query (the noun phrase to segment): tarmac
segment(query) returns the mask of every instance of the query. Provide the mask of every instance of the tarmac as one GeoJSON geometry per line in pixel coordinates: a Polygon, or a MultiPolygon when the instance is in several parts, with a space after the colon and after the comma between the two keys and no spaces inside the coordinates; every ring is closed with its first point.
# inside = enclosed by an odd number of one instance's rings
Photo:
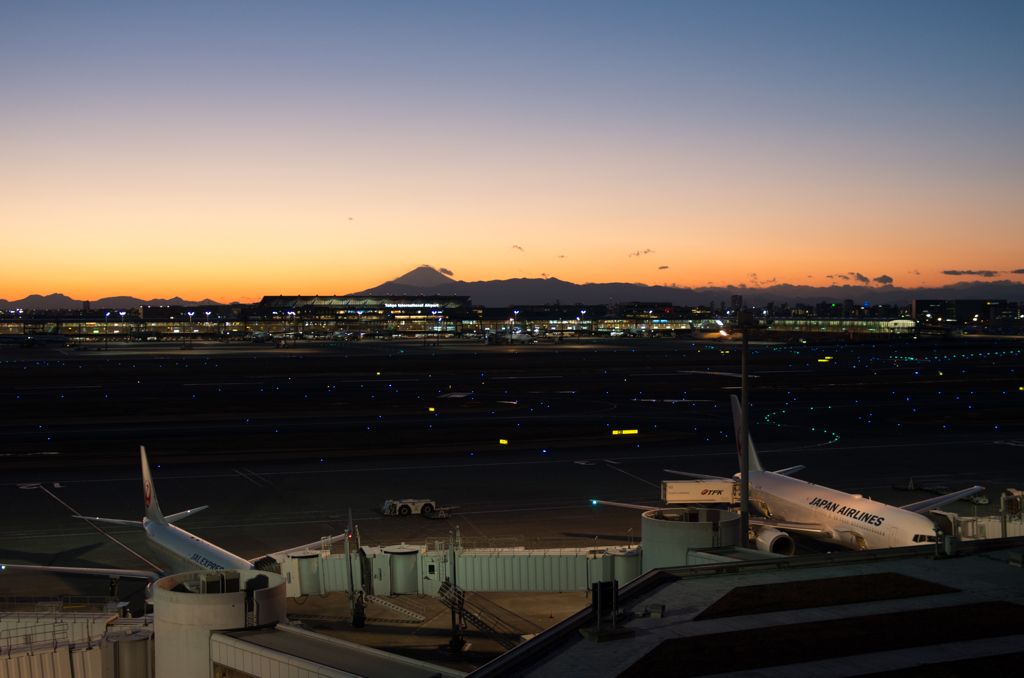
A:
{"type": "MultiPolygon", "coordinates": [[[[738,345],[659,339],[626,339],[515,347],[489,347],[459,339],[428,347],[415,340],[300,345],[284,349],[252,344],[197,344],[190,352],[171,345],[121,345],[104,352],[0,347],[0,509],[0,562],[150,569],[150,565],[110,541],[112,536],[157,566],[136,529],[107,525],[98,531],[73,513],[138,520],[142,510],[138,445],[147,445],[161,506],[169,512],[210,505],[180,526],[247,559],[345,532],[350,508],[364,544],[430,543],[458,527],[465,541],[532,548],[624,544],[639,541],[639,511],[590,504],[591,498],[657,506],[665,468],[731,477],[737,470],[728,397],[738,391],[738,345]],[[449,521],[383,517],[377,509],[384,499],[423,497],[460,506],[449,521]]],[[[920,342],[794,347],[758,344],[751,354],[752,433],[763,461],[772,469],[804,464],[803,479],[901,506],[932,495],[898,490],[893,485],[985,485],[993,503],[983,507],[960,502],[946,508],[964,515],[997,513],[998,495],[1005,487],[1024,488],[1024,374],[1021,342],[920,342]]],[[[301,607],[321,632],[353,634],[371,645],[442,656],[451,621],[440,613],[420,630],[380,610],[362,632],[347,628],[345,596],[336,594],[301,607]]],[[[489,602],[518,616],[525,632],[555,623],[587,604],[582,594],[484,594],[489,602]]],[[[0,577],[0,595],[106,595],[109,581],[7,570],[0,577]]],[[[468,654],[451,659],[453,669],[482,663],[498,649],[479,637],[468,654]]],[[[143,586],[121,579],[116,595],[137,602],[143,586]]],[[[812,540],[799,540],[800,554],[828,550],[812,540]]]]}

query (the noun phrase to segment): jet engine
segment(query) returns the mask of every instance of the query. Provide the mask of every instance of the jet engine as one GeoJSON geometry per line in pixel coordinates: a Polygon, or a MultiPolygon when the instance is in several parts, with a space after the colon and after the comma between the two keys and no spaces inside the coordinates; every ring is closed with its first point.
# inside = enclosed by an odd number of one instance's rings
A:
{"type": "Polygon", "coordinates": [[[795,544],[792,538],[784,532],[771,528],[761,529],[757,534],[755,542],[758,550],[763,552],[776,554],[786,556],[792,556],[795,551],[795,544]]]}

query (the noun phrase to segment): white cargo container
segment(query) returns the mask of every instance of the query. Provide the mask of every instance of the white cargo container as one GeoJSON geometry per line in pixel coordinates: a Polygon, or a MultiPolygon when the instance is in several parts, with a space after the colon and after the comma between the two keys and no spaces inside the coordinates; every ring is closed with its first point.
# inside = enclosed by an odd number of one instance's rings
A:
{"type": "Polygon", "coordinates": [[[689,480],[685,481],[665,480],[662,484],[661,498],[664,503],[669,504],[738,503],[739,484],[732,481],[704,480],[689,480]]]}

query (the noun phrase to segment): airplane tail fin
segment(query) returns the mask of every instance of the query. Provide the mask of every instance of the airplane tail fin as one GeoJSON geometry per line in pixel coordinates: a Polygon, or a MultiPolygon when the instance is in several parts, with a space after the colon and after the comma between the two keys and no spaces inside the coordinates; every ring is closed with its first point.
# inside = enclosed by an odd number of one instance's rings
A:
{"type": "MultiPolygon", "coordinates": [[[[737,442],[737,452],[739,456],[742,452],[740,442],[741,428],[742,424],[741,405],[738,397],[732,394],[731,398],[735,438],[737,442]]],[[[754,471],[763,472],[764,468],[761,464],[751,437],[748,431],[749,470],[754,471]]]]}
{"type": "Polygon", "coordinates": [[[160,509],[152,479],[146,453],[144,446],[140,446],[144,489],[145,515],[147,519],[162,524],[168,524],[168,522],[162,513],[160,509]]]}

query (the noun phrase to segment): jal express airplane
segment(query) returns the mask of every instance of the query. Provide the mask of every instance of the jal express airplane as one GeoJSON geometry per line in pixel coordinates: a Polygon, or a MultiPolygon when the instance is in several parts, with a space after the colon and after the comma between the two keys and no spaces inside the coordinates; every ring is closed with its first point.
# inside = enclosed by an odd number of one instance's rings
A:
{"type": "MultiPolygon", "coordinates": [[[[749,520],[758,550],[787,555],[793,555],[795,545],[789,534],[797,534],[859,550],[912,546],[936,540],[935,524],[922,513],[983,490],[982,485],[899,507],[895,507],[866,498],[859,494],[851,494],[789,477],[806,467],[798,466],[774,472],[766,470],[760,462],[752,440],[748,436],[750,498],[751,508],[760,513],[761,517],[751,516],[749,520]]],[[[741,407],[737,396],[731,396],[736,441],[740,438],[741,407]]],[[[737,473],[732,479],[664,469],[670,473],[704,479],[739,482],[741,476],[737,473]]],[[[658,508],[633,506],[637,508],[658,508]]]]}
{"type": "MultiPolygon", "coordinates": [[[[177,521],[207,508],[206,506],[177,513],[165,517],[160,509],[148,464],[145,448],[141,447],[145,516],[141,521],[122,520],[80,516],[72,516],[93,522],[102,522],[141,528],[145,531],[147,546],[171,567],[168,571],[153,571],[7,564],[0,565],[0,569],[10,568],[118,577],[148,579],[151,583],[165,576],[190,571],[230,569],[251,570],[272,568],[277,558],[309,549],[320,549],[321,541],[315,542],[251,560],[246,560],[193,535],[173,525],[177,521]]],[[[330,538],[332,543],[347,536],[347,532],[330,538]]],[[[151,587],[147,587],[147,598],[151,598],[151,587]]]]}

